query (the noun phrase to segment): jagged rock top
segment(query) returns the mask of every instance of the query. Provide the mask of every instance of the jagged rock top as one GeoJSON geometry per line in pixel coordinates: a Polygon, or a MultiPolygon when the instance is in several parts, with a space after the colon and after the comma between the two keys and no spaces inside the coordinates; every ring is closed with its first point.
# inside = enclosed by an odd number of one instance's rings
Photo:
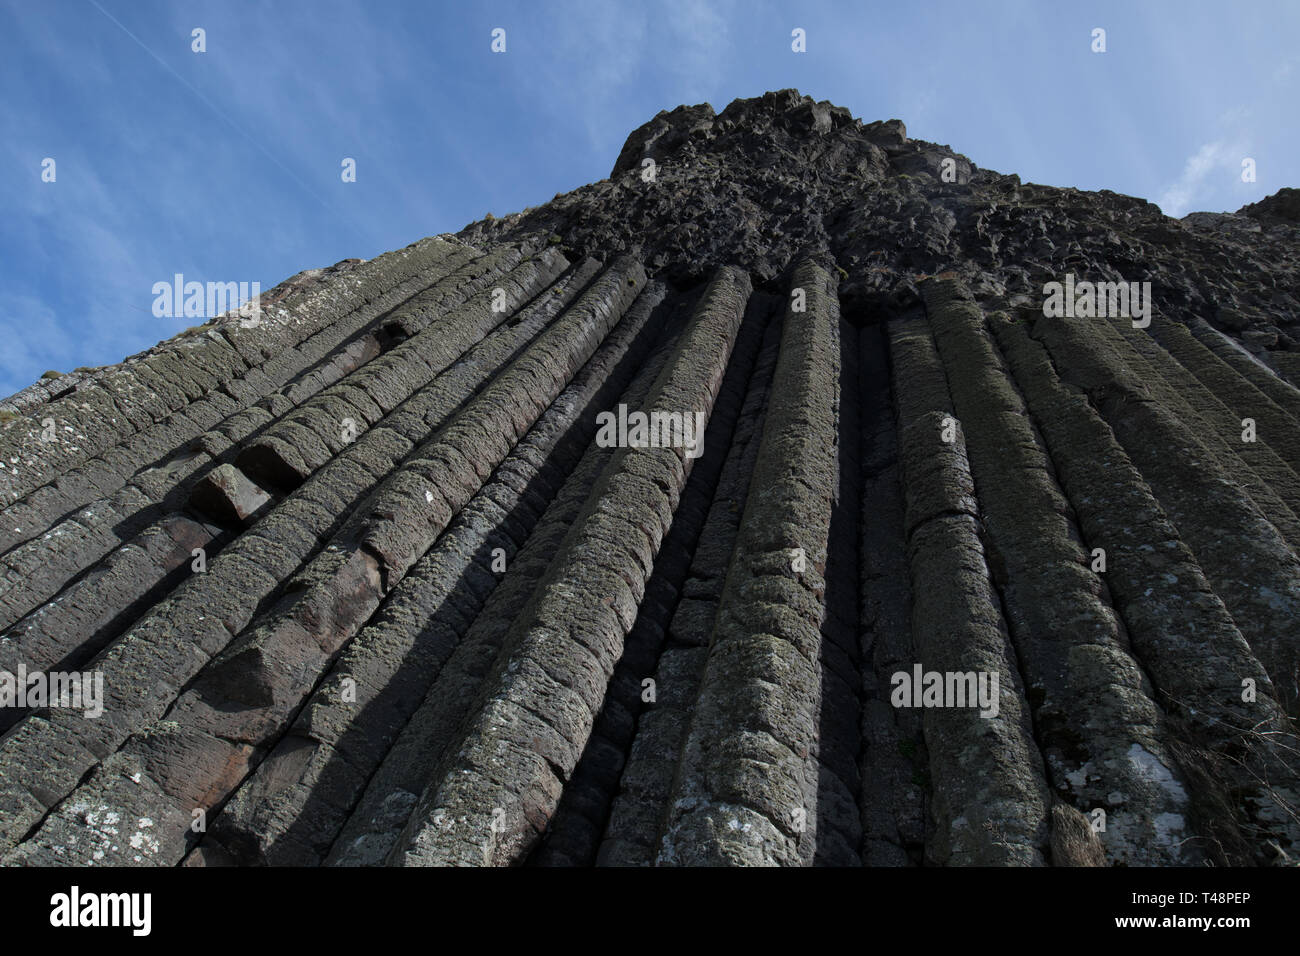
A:
{"type": "Polygon", "coordinates": [[[1300,189],[1285,187],[1274,194],[1256,203],[1246,205],[1238,211],[1238,215],[1245,215],[1269,223],[1300,224],[1300,189]]]}
{"type": "Polygon", "coordinates": [[[1094,192],[1023,183],[1018,176],[982,168],[948,146],[908,138],[900,119],[864,123],[842,108],[787,89],[733,102],[718,114],[709,103],[666,110],[630,133],[608,178],[522,213],[472,224],[459,234],[469,242],[517,241],[525,236],[552,237],[573,254],[605,255],[611,251],[640,250],[650,267],[673,281],[697,281],[722,264],[739,262],[763,279],[773,279],[796,255],[826,251],[849,276],[841,293],[850,302],[890,304],[916,300],[918,278],[953,271],[987,304],[1041,302],[1043,284],[1071,272],[1104,280],[1151,281],[1157,308],[1172,314],[1197,316],[1222,329],[1241,331],[1241,315],[1255,335],[1249,347],[1290,354],[1300,348],[1300,260],[1296,259],[1295,190],[1286,190],[1233,214],[1194,213],[1180,221],[1166,216],[1151,202],[1105,190],[1094,192]],[[655,161],[653,179],[648,181],[644,159],[655,161]]]}

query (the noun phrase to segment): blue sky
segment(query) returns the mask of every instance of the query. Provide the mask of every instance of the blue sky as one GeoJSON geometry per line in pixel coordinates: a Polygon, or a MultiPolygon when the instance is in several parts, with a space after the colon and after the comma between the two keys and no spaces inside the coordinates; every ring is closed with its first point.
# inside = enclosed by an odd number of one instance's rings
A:
{"type": "Polygon", "coordinates": [[[733,99],[789,86],[849,108],[865,120],[901,117],[914,137],[948,144],[981,165],[1045,184],[1112,190],[1152,199],[1168,213],[1232,210],[1300,180],[1300,2],[741,3],[704,1],[455,3],[378,0],[192,0],[2,0],[0,12],[0,396],[18,390],[46,371],[113,363],[197,322],[152,315],[153,285],[179,272],[196,281],[259,281],[264,290],[301,269],[377,254],[481,218],[516,211],[607,175],[627,134],[661,109],[708,100],[719,110],[733,99]],[[807,31],[807,53],[791,52],[791,29],[807,31]],[[1256,159],[1257,182],[1240,181],[1244,157],[1256,159]],[[341,181],[342,158],[356,159],[356,183],[341,181]],[[491,31],[506,29],[506,53],[491,52],[491,31]],[[1090,50],[1095,27],[1106,29],[1106,53],[1090,50]],[[191,51],[194,28],[206,30],[206,53],[191,51]],[[56,160],[56,182],[42,182],[42,160],[56,160]]]}

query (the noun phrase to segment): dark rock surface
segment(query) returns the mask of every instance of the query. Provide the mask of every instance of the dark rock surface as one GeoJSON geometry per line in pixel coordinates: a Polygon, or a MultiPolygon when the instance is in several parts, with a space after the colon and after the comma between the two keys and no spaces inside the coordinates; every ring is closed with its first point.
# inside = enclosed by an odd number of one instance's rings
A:
{"type": "Polygon", "coordinates": [[[115,366],[45,379],[0,404],[0,674],[85,674],[102,697],[23,696],[0,707],[0,859],[26,865],[1270,865],[1300,853],[1300,422],[1299,193],[1289,188],[1234,213],[1169,218],[1139,198],[1026,184],[908,135],[899,120],[863,124],[843,109],[783,90],[716,110],[706,104],[665,111],[631,133],[608,178],[531,209],[377,257],[298,274],[263,297],[259,323],[226,315],[115,366]],[[1116,313],[1061,319],[1045,314],[1046,283],[1150,282],[1150,324],[1116,313]],[[632,412],[668,429],[657,444],[612,427],[632,412]],[[937,701],[900,684],[947,674],[937,701]]]}

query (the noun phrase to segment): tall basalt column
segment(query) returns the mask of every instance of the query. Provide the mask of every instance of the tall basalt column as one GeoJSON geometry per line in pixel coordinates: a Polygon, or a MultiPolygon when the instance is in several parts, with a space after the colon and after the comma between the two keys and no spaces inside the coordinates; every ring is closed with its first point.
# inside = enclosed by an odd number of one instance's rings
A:
{"type": "Polygon", "coordinates": [[[654,861],[671,794],[678,758],[703,675],[707,649],[756,462],[781,333],[780,316],[773,316],[767,325],[762,346],[727,457],[680,598],[667,628],[666,643],[654,669],[655,701],[643,707],[637,718],[631,750],[626,759],[596,861],[599,866],[650,866],[654,861]]]}
{"type": "Polygon", "coordinates": [[[647,703],[647,679],[654,673],[677,610],[682,605],[689,573],[720,485],[721,476],[735,449],[736,427],[765,331],[777,324],[769,295],[752,294],[705,432],[705,448],[715,451],[696,460],[685,485],[671,525],[658,552],[635,623],[624,642],[624,648],[583,755],[566,786],[563,798],[542,842],[528,860],[529,866],[584,865],[595,861],[606,820],[644,707],[658,707],[658,683],[654,683],[656,701],[647,703]]]}
{"type": "MultiPolygon", "coordinates": [[[[1163,346],[1225,404],[1234,409],[1239,418],[1248,416],[1256,419],[1262,441],[1288,464],[1292,471],[1288,478],[1294,480],[1300,473],[1300,422],[1294,388],[1270,376],[1238,350],[1225,349],[1226,342],[1219,337],[1208,342],[1198,339],[1195,325],[1190,328],[1181,322],[1156,320],[1150,330],[1163,346]],[[1289,404],[1284,407],[1274,400],[1274,396],[1289,404]]],[[[1300,500],[1288,497],[1293,510],[1300,507],[1300,500]]],[[[1294,494],[1294,485],[1287,492],[1294,494]]]]}
{"type": "Polygon", "coordinates": [[[655,330],[648,327],[665,290],[652,284],[637,300],[596,353],[447,530],[388,597],[380,611],[352,641],[306,703],[292,727],[219,815],[204,843],[239,850],[247,861],[302,865],[320,863],[374,771],[469,626],[495,588],[502,567],[513,564],[521,538],[527,538],[539,516],[533,511],[557,492],[542,465],[564,475],[572,447],[584,447],[595,429],[594,410],[603,407],[642,362],[655,330]]]}
{"type": "Polygon", "coordinates": [[[1213,389],[1200,379],[1202,359],[1218,361],[1195,342],[1197,351],[1177,358],[1167,350],[1168,336],[1161,329],[1177,324],[1174,320],[1159,316],[1148,330],[1133,329],[1130,318],[1114,317],[1093,320],[1087,330],[1111,349],[1148,390],[1150,398],[1176,417],[1207,448],[1228,479],[1237,485],[1283,536],[1293,551],[1300,542],[1300,520],[1295,509],[1300,508],[1300,479],[1286,462],[1276,454],[1273,445],[1282,446],[1274,421],[1265,422],[1264,406],[1273,404],[1226,368],[1228,382],[1218,378],[1213,389]],[[1239,387],[1252,394],[1261,413],[1260,423],[1269,440],[1243,441],[1243,413],[1233,411],[1228,404],[1243,397],[1239,387]]]}
{"type": "Polygon", "coordinates": [[[513,271],[496,279],[497,285],[474,296],[458,308],[436,317],[425,328],[335,385],[319,393],[300,408],[273,423],[241,452],[236,463],[256,479],[263,475],[285,487],[295,487],[371,424],[361,412],[349,405],[345,397],[349,389],[360,388],[387,412],[493,337],[507,319],[513,318],[512,325],[529,320],[536,313],[556,312],[563,301],[550,294],[521,310],[517,307],[550,286],[569,264],[563,257],[547,249],[539,258],[521,263],[513,271]],[[341,423],[351,420],[350,434],[344,435],[341,423]]]}
{"type": "Polygon", "coordinates": [[[1210,448],[1169,410],[1157,402],[1124,362],[1122,353],[1088,330],[1091,320],[1037,318],[1032,334],[1046,345],[1064,380],[1084,389],[1174,522],[1258,660],[1265,666],[1285,711],[1293,718],[1300,714],[1300,561],[1284,538],[1243,489],[1229,480],[1224,466],[1210,448]]]}
{"type": "MultiPolygon", "coordinates": [[[[280,733],[334,654],[356,633],[418,557],[422,555],[593,353],[645,284],[643,268],[624,257],[597,280],[583,297],[443,427],[397,466],[391,461],[382,468],[393,473],[336,535],[290,582],[283,600],[256,626],[245,629],[253,614],[245,595],[231,595],[240,623],[214,622],[218,647],[178,643],[169,628],[160,647],[143,635],[128,634],[116,648],[126,659],[106,673],[105,684],[126,700],[113,700],[112,722],[87,721],[61,710],[53,716],[100,735],[106,763],[78,789],[87,800],[121,801],[134,805],[164,798],[122,788],[120,782],[151,762],[172,768],[192,759],[193,773],[178,798],[206,808],[223,796],[247,771],[256,750],[280,733]],[[160,708],[148,693],[130,700],[131,688],[144,688],[148,678],[177,685],[163,697],[172,701],[166,719],[136,730],[160,708]],[[145,655],[142,677],[127,669],[145,655]],[[182,659],[159,661],[160,651],[182,659]],[[221,651],[210,663],[201,656],[221,651]]],[[[0,746],[0,796],[26,783],[9,769],[43,757],[8,737],[0,746]]],[[[72,800],[47,819],[34,849],[63,841],[52,834],[85,829],[72,800]]],[[[269,561],[254,544],[248,558],[228,548],[200,580],[209,587],[217,586],[216,572],[236,559],[269,561]]],[[[69,784],[74,768],[82,773],[98,761],[81,756],[58,775],[59,787],[69,784]]],[[[165,853],[179,860],[186,826],[170,834],[165,853]]],[[[275,576],[255,566],[268,581],[264,594],[278,585],[275,576]]],[[[58,794],[48,783],[42,793],[58,794]]]]}
{"type": "MultiPolygon", "coordinates": [[[[8,506],[94,456],[127,442],[151,418],[163,418],[159,413],[140,415],[135,409],[142,404],[156,407],[161,394],[168,412],[176,412],[217,392],[223,372],[235,378],[254,368],[269,369],[279,366],[298,372],[313,360],[303,350],[315,335],[366,322],[394,306],[445,273],[444,266],[468,247],[439,237],[421,241],[362,264],[349,274],[352,281],[321,288],[300,288],[292,278],[263,296],[264,318],[255,328],[242,328],[232,315],[207,334],[176,339],[150,352],[141,359],[44,406],[30,421],[20,420],[0,430],[0,504],[8,506]],[[60,441],[40,441],[42,418],[54,418],[60,441]]],[[[47,525],[59,513],[46,510],[47,525]]],[[[63,501],[64,512],[77,506],[63,501]]]]}
{"type": "Polygon", "coordinates": [[[862,862],[867,866],[916,864],[922,858],[925,826],[925,769],[929,762],[924,750],[921,715],[913,709],[891,707],[889,699],[890,675],[910,667],[916,659],[909,623],[911,599],[904,538],[903,498],[896,417],[889,379],[889,347],[883,325],[865,327],[860,334],[859,371],[863,396],[862,497],[859,525],[861,582],[859,587],[862,672],[861,755],[862,862]]]}
{"type": "Polygon", "coordinates": [[[1178,755],[1186,771],[1199,770],[1190,793],[1199,827],[1215,836],[1200,847],[1223,862],[1247,863],[1247,856],[1258,858],[1271,839],[1284,849],[1300,845],[1300,828],[1295,819],[1300,783],[1294,756],[1300,750],[1293,726],[1278,703],[1268,676],[1157,499],[1102,417],[1079,390],[1061,382],[1043,344],[1032,338],[1027,323],[999,317],[991,328],[1045,440],[1087,542],[1106,551],[1108,587],[1125,624],[1135,659],[1151,679],[1156,697],[1177,730],[1178,755]]]}
{"type": "Polygon", "coordinates": [[[941,865],[1042,865],[1046,859],[1050,802],[1041,755],[1034,739],[1014,653],[1011,649],[980,536],[980,517],[960,423],[945,409],[949,403],[933,343],[916,326],[891,335],[905,494],[905,532],[913,598],[911,627],[917,662],[889,692],[895,706],[924,706],[923,727],[930,763],[933,828],[926,838],[926,860],[941,865]],[[944,693],[935,701],[917,685],[917,670],[928,684],[927,673],[939,674],[944,693]],[[965,701],[956,698],[956,682],[948,675],[973,675],[963,683],[965,701]],[[911,371],[926,370],[916,378],[924,390],[916,394],[911,371]],[[979,687],[987,688],[985,701],[979,701],[979,687]]]}
{"type": "Polygon", "coordinates": [[[931,280],[924,287],[927,309],[965,438],[990,549],[994,553],[1008,620],[1034,707],[1034,720],[1053,786],[1085,814],[1101,807],[1107,816],[1101,845],[1110,861],[1134,866],[1196,863],[1200,849],[1187,837],[1188,795],[1181,771],[1167,748],[1162,714],[1147,694],[1144,676],[1121,642],[1118,620],[1069,519],[1070,510],[1050,471],[1050,464],[1031,427],[1025,407],[983,328],[983,317],[956,283],[931,280]]]}
{"type": "MultiPolygon", "coordinates": [[[[630,446],[630,440],[610,461],[548,573],[512,627],[505,659],[485,684],[480,706],[416,807],[389,861],[402,865],[515,863],[527,856],[556,809],[561,792],[588,739],[660,547],[689,472],[694,452],[685,447],[630,446]]],[[[711,284],[648,401],[646,410],[708,421],[752,288],[746,273],[724,268],[711,284]]],[[[699,448],[705,454],[723,451],[699,448]]]]}
{"type": "MultiPolygon", "coordinates": [[[[577,457],[571,472],[562,481],[547,458],[535,457],[531,462],[559,486],[553,500],[544,508],[533,531],[509,565],[509,571],[466,627],[459,641],[380,764],[367,781],[364,793],[331,847],[325,865],[383,865],[406,824],[412,809],[428,786],[447,750],[457,742],[462,726],[475,711],[480,686],[494,671],[515,618],[547,573],[554,556],[579,517],[596,482],[616,450],[590,442],[567,450],[577,457]]],[[[657,381],[688,317],[671,307],[654,349],[638,365],[631,381],[616,399],[630,408],[642,408],[653,384],[657,381]]],[[[657,294],[652,285],[645,295],[657,294]]],[[[594,415],[589,427],[595,435],[594,415]]]]}
{"type": "Polygon", "coordinates": [[[703,681],[691,720],[657,864],[664,865],[800,865],[817,838],[818,765],[816,757],[821,691],[821,630],[825,615],[825,571],[832,505],[837,492],[837,408],[840,370],[839,315],[835,284],[821,267],[807,261],[795,268],[759,454],[713,632],[703,681]]]}

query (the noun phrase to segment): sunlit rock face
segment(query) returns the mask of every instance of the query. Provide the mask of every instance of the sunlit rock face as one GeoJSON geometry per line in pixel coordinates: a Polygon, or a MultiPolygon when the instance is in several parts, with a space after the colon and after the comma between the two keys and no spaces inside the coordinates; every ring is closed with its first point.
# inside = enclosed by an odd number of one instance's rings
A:
{"type": "Polygon", "coordinates": [[[47,378],[0,404],[0,848],[9,865],[1178,865],[1287,863],[1300,849],[1296,720],[1300,697],[1300,394],[1296,191],[1287,189],[1234,213],[1169,218],[1140,198],[1024,184],[932,143],[787,90],[713,109],[706,104],[662,112],[630,135],[608,178],[536,207],[382,255],[301,273],[262,296],[257,314],[229,313],[115,366],[47,378]]]}

